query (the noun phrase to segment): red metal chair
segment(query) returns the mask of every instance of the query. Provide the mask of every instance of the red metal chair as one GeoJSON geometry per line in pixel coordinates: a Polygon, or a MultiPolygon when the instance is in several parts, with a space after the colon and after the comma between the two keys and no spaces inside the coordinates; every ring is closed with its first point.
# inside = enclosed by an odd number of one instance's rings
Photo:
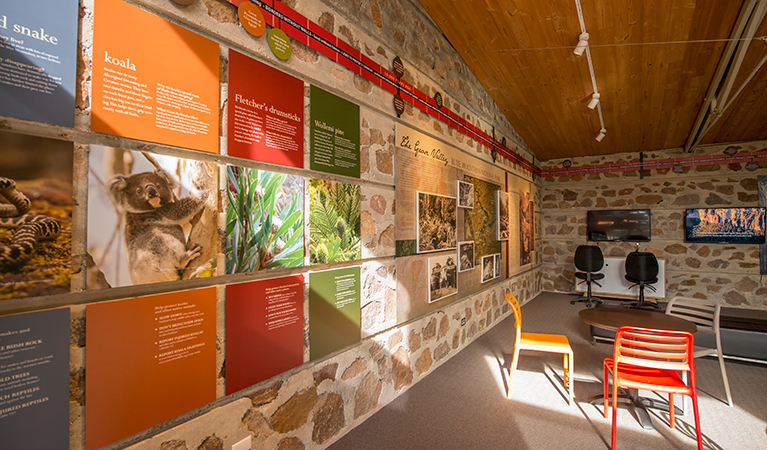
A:
{"type": "Polygon", "coordinates": [[[695,378],[693,336],[687,332],[650,329],[633,327],[621,327],[616,334],[614,349],[614,357],[605,359],[604,364],[604,417],[608,418],[608,372],[613,373],[613,387],[612,391],[613,405],[612,436],[611,449],[616,449],[617,409],[618,387],[625,387],[631,389],[641,389],[669,393],[670,428],[675,427],[673,394],[689,395],[692,399],[697,437],[698,450],[702,450],[702,441],[695,378]],[[690,386],[686,385],[679,372],[689,372],[690,386]]]}

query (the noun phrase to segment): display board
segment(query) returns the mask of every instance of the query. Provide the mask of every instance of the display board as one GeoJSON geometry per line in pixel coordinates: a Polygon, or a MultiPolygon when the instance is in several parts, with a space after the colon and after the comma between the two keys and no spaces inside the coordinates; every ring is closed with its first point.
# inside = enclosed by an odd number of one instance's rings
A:
{"type": "Polygon", "coordinates": [[[355,267],[310,273],[309,277],[310,359],[314,360],[358,342],[361,338],[361,330],[360,301],[361,297],[360,268],[355,267]]]}
{"type": "Polygon", "coordinates": [[[225,261],[227,274],[252,272],[269,269],[301,266],[304,262],[304,213],[303,209],[304,193],[303,189],[304,181],[303,177],[260,170],[243,168],[229,165],[227,169],[228,188],[227,193],[225,261]]]}
{"type": "Polygon", "coordinates": [[[522,191],[519,196],[519,215],[520,231],[519,235],[520,249],[520,264],[525,265],[531,263],[531,254],[533,250],[534,241],[533,224],[533,205],[529,193],[522,191]]]}
{"type": "Polygon", "coordinates": [[[311,179],[309,192],[310,206],[309,216],[310,224],[310,240],[309,247],[311,264],[319,264],[357,260],[361,258],[361,189],[359,185],[325,180],[311,179]]]}
{"type": "Polygon", "coordinates": [[[169,293],[118,301],[93,304],[86,306],[87,326],[85,357],[87,361],[85,420],[85,445],[87,450],[97,449],[211,402],[216,399],[216,287],[169,293]]]}
{"type": "MultiPolygon", "coordinates": [[[[761,207],[767,207],[767,175],[761,175],[757,177],[758,191],[758,205],[761,207]]],[[[760,274],[767,274],[767,242],[760,245],[760,274]]]]}
{"type": "MultiPolygon", "coordinates": [[[[293,167],[303,168],[304,126],[304,85],[302,80],[291,76],[233,50],[229,50],[228,121],[227,151],[229,155],[293,167]]],[[[260,10],[253,5],[254,11],[260,10]]]]}
{"type": "Polygon", "coordinates": [[[70,310],[65,308],[38,312],[0,317],[0,446],[5,450],[50,449],[69,449],[69,370],[70,310]]]}
{"type": "Polygon", "coordinates": [[[310,108],[311,112],[310,125],[311,140],[310,149],[310,169],[319,171],[358,178],[360,177],[360,119],[359,106],[315,86],[311,86],[310,93],[310,108]]]}
{"type": "Polygon", "coordinates": [[[304,275],[293,276],[231,285],[226,286],[226,391],[227,395],[270,378],[298,366],[303,363],[304,323],[303,307],[304,291],[304,275]]]}
{"type": "Polygon", "coordinates": [[[73,155],[73,143],[0,131],[0,184],[4,185],[0,192],[0,201],[3,209],[8,208],[7,216],[2,220],[12,226],[0,225],[0,300],[13,298],[32,297],[66,293],[70,292],[73,190],[72,185],[73,155]],[[36,237],[36,226],[45,230],[41,236],[36,237]],[[28,209],[24,199],[31,201],[28,209]]]}
{"type": "Polygon", "coordinates": [[[210,152],[218,153],[219,93],[219,47],[216,43],[121,0],[95,0],[94,9],[91,130],[104,133],[210,152]]]}
{"type": "Polygon", "coordinates": [[[75,0],[27,0],[3,2],[0,12],[0,101],[0,115],[69,127],[73,127],[75,111],[78,16],[79,3],[75,0]]]}
{"type": "Polygon", "coordinates": [[[87,284],[89,290],[212,276],[220,246],[217,230],[217,187],[218,165],[214,163],[92,145],[89,160],[90,164],[88,190],[88,250],[95,264],[89,269],[87,284]]]}
{"type": "Polygon", "coordinates": [[[395,224],[397,273],[409,275],[397,279],[397,322],[401,323],[432,311],[442,305],[433,299],[451,298],[453,286],[452,275],[456,275],[455,288],[459,299],[487,286],[482,283],[500,281],[505,266],[500,242],[497,216],[499,191],[505,188],[505,171],[406,125],[396,123],[396,149],[395,194],[397,209],[395,224]],[[483,279],[483,257],[489,257],[488,272],[483,279]],[[438,284],[436,279],[437,271],[441,277],[438,284]]]}

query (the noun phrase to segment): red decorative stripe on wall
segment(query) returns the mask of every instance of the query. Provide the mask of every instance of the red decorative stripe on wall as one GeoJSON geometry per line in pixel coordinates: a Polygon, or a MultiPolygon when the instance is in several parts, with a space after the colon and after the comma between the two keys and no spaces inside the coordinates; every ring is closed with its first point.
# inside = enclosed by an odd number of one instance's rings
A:
{"type": "MultiPolygon", "coordinates": [[[[477,127],[447,108],[437,108],[435,100],[406,82],[398,79],[395,75],[360,52],[279,1],[271,0],[248,0],[261,8],[266,23],[285,32],[290,37],[306,45],[393,95],[399,94],[404,101],[420,109],[474,140],[484,145],[536,175],[541,175],[541,169],[525,159],[520,155],[507,148],[477,127]]],[[[243,2],[234,0],[228,0],[235,5],[243,2]]]]}
{"type": "Polygon", "coordinates": [[[595,165],[556,169],[542,169],[540,176],[544,177],[567,176],[578,174],[619,172],[632,171],[643,169],[644,170],[672,168],[674,165],[680,164],[685,167],[690,167],[706,165],[716,165],[740,163],[747,163],[751,161],[767,161],[767,150],[761,150],[759,151],[742,153],[731,156],[725,155],[705,155],[680,158],[656,160],[650,160],[642,162],[636,161],[595,165]]]}

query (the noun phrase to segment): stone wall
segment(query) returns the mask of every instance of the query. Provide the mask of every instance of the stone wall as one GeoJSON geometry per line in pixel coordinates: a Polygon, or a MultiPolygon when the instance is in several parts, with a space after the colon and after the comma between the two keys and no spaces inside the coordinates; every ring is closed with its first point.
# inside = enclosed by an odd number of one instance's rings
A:
{"type": "MultiPolygon", "coordinates": [[[[684,235],[684,214],[686,208],[758,206],[757,176],[767,174],[767,164],[761,161],[756,171],[746,171],[744,162],[725,162],[685,167],[683,173],[677,174],[667,168],[644,171],[644,178],[640,179],[638,170],[615,172],[596,171],[592,173],[541,178],[541,188],[543,287],[544,291],[575,292],[573,255],[577,246],[587,243],[586,214],[589,209],[650,209],[652,216],[652,241],[641,244],[641,249],[666,259],[666,299],[679,295],[700,298],[714,298],[729,307],[767,309],[767,287],[759,272],[759,246],[743,244],[714,244],[686,243],[684,235]]],[[[728,157],[723,154],[726,144],[698,148],[692,155],[677,149],[644,153],[644,161],[651,161],[694,156],[728,157]]],[[[639,161],[639,153],[572,159],[572,168],[639,161]]],[[[636,248],[632,243],[598,242],[606,257],[624,257],[636,248]]],[[[737,144],[740,153],[767,149],[767,141],[737,144]]],[[[543,169],[562,169],[562,160],[552,160],[543,164],[543,169]]]]}
{"type": "MultiPolygon", "coordinates": [[[[73,266],[72,293],[42,298],[5,300],[0,305],[0,315],[67,306],[71,308],[70,449],[84,449],[87,304],[213,285],[217,286],[217,401],[113,444],[107,448],[182,450],[226,449],[250,434],[253,449],[277,448],[282,450],[326,447],[420,380],[510,313],[503,296],[510,291],[523,302],[540,293],[542,285],[540,251],[531,269],[515,270],[515,276],[402,325],[396,323],[397,278],[394,255],[394,131],[396,120],[391,95],[295,40],[291,59],[281,62],[269,50],[265,37],[255,39],[239,26],[236,8],[224,0],[194,0],[187,8],[168,0],[132,0],[128,1],[221,44],[221,81],[220,154],[210,154],[90,132],[90,94],[94,0],[81,0],[75,129],[66,128],[3,117],[0,129],[73,142],[75,148],[72,240],[73,266]],[[88,158],[91,145],[104,145],[261,169],[362,184],[362,261],[311,267],[316,270],[354,265],[361,266],[362,298],[362,342],[312,363],[306,353],[304,365],[235,394],[225,396],[225,284],[307,272],[309,268],[283,269],[266,273],[242,274],[98,291],[85,291],[88,158]],[[235,49],[303,80],[308,117],[308,90],[311,83],[360,105],[361,125],[361,178],[357,180],[231,158],[226,155],[227,62],[229,49],[235,49]]],[[[387,68],[398,54],[406,64],[405,81],[430,95],[442,91],[445,106],[499,140],[505,136],[509,147],[533,161],[525,144],[416,0],[323,0],[284,0],[286,4],[387,68]]],[[[431,134],[468,153],[489,161],[490,150],[423,112],[408,106],[399,121],[431,134]]],[[[527,181],[531,175],[503,158],[496,164],[527,181]]],[[[536,211],[536,231],[540,230],[541,213],[536,211]]],[[[541,196],[535,191],[536,210],[541,196]]],[[[305,149],[310,145],[307,131],[305,149]]],[[[222,180],[220,198],[225,187],[222,180]]]]}

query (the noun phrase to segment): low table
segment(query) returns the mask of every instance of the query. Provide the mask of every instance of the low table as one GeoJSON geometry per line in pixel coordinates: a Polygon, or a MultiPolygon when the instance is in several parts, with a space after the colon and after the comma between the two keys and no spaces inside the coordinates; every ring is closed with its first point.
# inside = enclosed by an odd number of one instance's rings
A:
{"type": "MultiPolygon", "coordinates": [[[[599,307],[590,309],[584,309],[579,312],[579,317],[586,323],[593,326],[611,331],[617,331],[620,327],[628,326],[688,332],[694,334],[697,330],[695,323],[676,317],[652,310],[627,308],[623,307],[599,307]]],[[[654,408],[669,412],[668,402],[640,397],[638,389],[626,389],[629,395],[618,399],[618,405],[632,410],[644,429],[653,429],[652,422],[647,408],[654,408]]],[[[604,396],[600,395],[589,399],[589,403],[596,405],[604,405],[604,396]]],[[[675,412],[680,415],[684,412],[676,407],[675,412]]]]}

